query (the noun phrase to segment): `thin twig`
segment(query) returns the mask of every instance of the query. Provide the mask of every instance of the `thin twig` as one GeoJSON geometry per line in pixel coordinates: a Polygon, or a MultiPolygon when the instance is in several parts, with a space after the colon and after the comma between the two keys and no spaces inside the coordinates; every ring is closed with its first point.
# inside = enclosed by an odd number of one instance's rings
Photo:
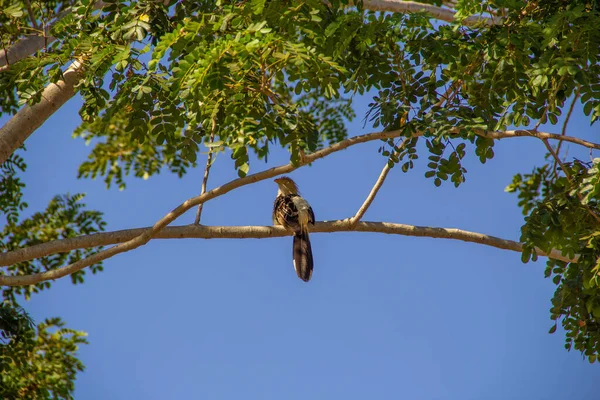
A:
{"type": "MultiPolygon", "coordinates": [[[[479,136],[491,139],[499,139],[517,137],[523,137],[527,136],[531,137],[535,137],[542,140],[547,139],[570,142],[589,148],[600,150],[600,144],[569,136],[563,136],[558,134],[529,130],[518,130],[496,131],[487,131],[478,129],[473,132],[479,136]]],[[[461,130],[452,128],[451,133],[458,134],[461,130]]]]}
{"type": "Polygon", "coordinates": [[[8,55],[8,52],[3,42],[2,43],[2,49],[3,47],[2,53],[4,60],[5,64],[3,65],[0,64],[0,71],[1,73],[4,69],[8,69],[10,66],[8,55]]]}
{"type": "MultiPolygon", "coordinates": [[[[213,152],[213,147],[209,145],[209,150],[201,189],[201,195],[206,194],[207,183],[210,170],[212,164],[213,152]]],[[[209,140],[209,144],[212,145],[214,141],[215,134],[216,128],[216,118],[212,118],[212,123],[211,132],[209,140]]],[[[195,225],[199,225],[202,211],[203,207],[203,202],[198,205],[195,221],[195,225]]]]}
{"type": "MultiPolygon", "coordinates": [[[[536,124],[533,129],[533,131],[537,131],[539,127],[542,123],[542,121],[547,120],[548,111],[549,111],[551,105],[549,100],[541,117],[536,124]]],[[[567,75],[563,75],[560,79],[555,88],[553,92],[550,96],[549,99],[553,100],[555,103],[555,99],[557,94],[567,75]]]]}
{"type": "MultiPolygon", "coordinates": [[[[561,131],[561,136],[566,136],[567,127],[575,105],[580,95],[580,89],[578,88],[576,92],[572,102],[570,106],[565,120],[561,131]]],[[[561,145],[562,147],[562,142],[561,140],[557,146],[556,151],[557,155],[560,155],[561,145]]]]}
{"type": "Polygon", "coordinates": [[[571,184],[573,184],[572,178],[569,172],[565,167],[565,166],[558,156],[558,155],[553,148],[552,148],[547,139],[541,139],[553,158],[554,158],[556,162],[558,162],[562,170],[564,171],[565,175],[571,184]]]}
{"type": "MultiPolygon", "coordinates": [[[[350,225],[353,226],[357,224],[361,219],[364,215],[376,196],[379,190],[383,184],[388,174],[391,169],[389,159],[388,159],[381,172],[376,182],[368,195],[362,205],[354,216],[350,220],[350,225]]],[[[394,156],[398,157],[401,151],[407,143],[408,139],[404,139],[402,143],[398,147],[390,158],[394,156]]]]}
{"type": "MultiPolygon", "coordinates": [[[[560,166],[564,173],[567,179],[574,189],[575,185],[571,175],[566,167],[562,161],[552,147],[548,142],[547,139],[542,139],[544,144],[554,159],[560,166]]],[[[582,205],[595,220],[600,223],[600,218],[588,205],[583,203],[583,199],[581,194],[577,190],[577,195],[582,205]]]]}
{"type": "MultiPolygon", "coordinates": [[[[391,168],[390,160],[394,157],[398,157],[401,151],[404,147],[408,139],[405,138],[389,157],[372,189],[355,215],[349,219],[351,226],[354,226],[364,215],[370,206],[384,182],[391,168]]],[[[399,118],[401,119],[400,126],[405,125],[408,112],[399,118]]],[[[405,79],[400,77],[404,92],[406,92],[405,79]]],[[[453,87],[452,85],[448,90],[453,87]]]]}
{"type": "Polygon", "coordinates": [[[447,105],[449,101],[455,97],[458,87],[462,84],[462,80],[458,80],[452,82],[440,99],[433,107],[441,107],[443,104],[445,101],[447,105]]]}
{"type": "Polygon", "coordinates": [[[28,0],[24,0],[25,5],[31,21],[34,28],[38,30],[40,29],[35,18],[35,16],[31,7],[30,1],[28,0]]]}

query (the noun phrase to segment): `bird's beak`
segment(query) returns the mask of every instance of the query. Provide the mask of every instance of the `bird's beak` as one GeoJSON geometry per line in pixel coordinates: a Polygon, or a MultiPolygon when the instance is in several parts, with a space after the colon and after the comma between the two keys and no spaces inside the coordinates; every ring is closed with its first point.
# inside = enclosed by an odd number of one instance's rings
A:
{"type": "Polygon", "coordinates": [[[274,182],[279,183],[280,182],[280,178],[276,178],[275,180],[274,178],[274,182]]]}

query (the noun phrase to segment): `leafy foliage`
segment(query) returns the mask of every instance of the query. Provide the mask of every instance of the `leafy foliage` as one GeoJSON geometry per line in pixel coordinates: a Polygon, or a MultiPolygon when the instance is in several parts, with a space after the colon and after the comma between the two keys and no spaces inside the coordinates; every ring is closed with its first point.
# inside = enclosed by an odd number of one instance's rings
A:
{"type": "Polygon", "coordinates": [[[568,257],[578,261],[570,263],[549,259],[545,272],[545,277],[551,277],[557,288],[552,300],[551,317],[555,322],[550,331],[555,333],[557,324],[560,320],[566,332],[565,349],[575,348],[585,354],[591,362],[595,362],[600,351],[600,247],[598,226],[600,219],[598,212],[598,196],[594,195],[598,179],[598,159],[592,165],[577,160],[564,164],[566,174],[561,176],[547,167],[538,168],[524,177],[517,175],[507,190],[511,192],[518,192],[520,200],[519,204],[526,216],[521,238],[525,245],[523,261],[536,258],[535,247],[547,252],[556,249],[568,257]]]}
{"type": "Polygon", "coordinates": [[[26,168],[23,158],[14,153],[7,161],[0,166],[0,214],[4,214],[7,223],[16,223],[18,219],[19,213],[27,207],[27,203],[23,202],[22,197],[22,189],[25,185],[16,174],[19,172],[24,172],[26,168]]]}
{"type": "MultiPolygon", "coordinates": [[[[102,212],[84,210],[85,204],[80,202],[84,194],[71,195],[56,196],[49,204],[44,212],[38,212],[16,224],[7,224],[0,233],[0,250],[4,252],[45,242],[52,240],[69,238],[98,232],[104,229],[105,224],[102,220],[102,212]]],[[[18,263],[7,267],[5,272],[0,270],[0,274],[7,274],[22,275],[42,272],[75,262],[99,251],[101,247],[79,250],[68,253],[62,253],[46,256],[37,260],[18,263]]],[[[2,290],[4,298],[16,301],[15,295],[22,294],[27,299],[32,294],[51,286],[50,282],[45,282],[34,285],[21,287],[7,287],[2,290]]],[[[70,276],[73,283],[83,283],[84,269],[70,276]]],[[[102,263],[89,267],[93,274],[102,270],[102,263]]]]}
{"type": "Polygon", "coordinates": [[[77,359],[77,351],[81,344],[86,344],[85,333],[66,328],[59,318],[45,320],[37,325],[37,330],[30,328],[22,332],[18,340],[13,340],[7,344],[0,344],[0,397],[4,399],[73,399],[72,393],[74,389],[74,382],[77,372],[84,370],[84,365],[77,359]]]}
{"type": "Polygon", "coordinates": [[[0,341],[3,345],[9,340],[19,341],[26,337],[33,328],[34,324],[30,316],[26,313],[24,309],[20,307],[12,307],[8,302],[0,303],[0,341]]]}
{"type": "MultiPolygon", "coordinates": [[[[5,287],[2,291],[3,300],[0,304],[0,399],[71,399],[76,373],[84,368],[76,354],[79,344],[87,343],[84,333],[66,328],[60,319],[54,318],[39,324],[36,331],[32,319],[17,303],[17,294],[24,294],[27,299],[32,293],[51,286],[46,283],[22,288],[5,287]],[[55,328],[59,328],[56,332],[50,333],[55,328]]],[[[27,219],[20,219],[20,213],[28,207],[22,198],[24,185],[18,175],[26,170],[26,164],[19,155],[13,154],[0,168],[0,211],[5,217],[6,222],[0,234],[0,250],[4,251],[60,238],[72,237],[95,232],[103,229],[105,224],[101,218],[102,214],[96,211],[86,211],[81,201],[83,195],[68,195],[55,197],[44,212],[39,212],[27,219]]],[[[0,274],[23,274],[56,268],[96,252],[99,248],[45,257],[35,261],[20,263],[1,270],[0,274]]],[[[82,283],[85,271],[72,276],[73,283],[82,283]]],[[[91,267],[93,273],[103,270],[100,263],[91,267]]]]}

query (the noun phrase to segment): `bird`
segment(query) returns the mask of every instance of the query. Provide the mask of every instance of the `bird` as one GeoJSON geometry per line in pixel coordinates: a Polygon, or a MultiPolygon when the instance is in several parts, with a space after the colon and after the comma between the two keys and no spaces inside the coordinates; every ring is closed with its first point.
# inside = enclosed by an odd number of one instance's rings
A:
{"type": "Polygon", "coordinates": [[[278,185],[278,190],[273,209],[273,225],[280,225],[294,232],[293,243],[293,265],[298,277],[307,283],[311,278],[313,270],[313,258],[308,229],[309,223],[314,225],[315,219],[314,213],[309,203],[300,195],[297,184],[289,177],[284,176],[274,180],[278,185]]]}

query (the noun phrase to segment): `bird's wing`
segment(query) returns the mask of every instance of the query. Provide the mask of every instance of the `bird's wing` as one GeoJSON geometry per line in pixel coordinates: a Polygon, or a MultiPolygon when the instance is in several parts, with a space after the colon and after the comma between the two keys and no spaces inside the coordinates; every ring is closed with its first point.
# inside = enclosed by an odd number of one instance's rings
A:
{"type": "Polygon", "coordinates": [[[274,208],[273,217],[274,223],[281,225],[287,228],[290,228],[295,230],[298,229],[298,210],[294,202],[293,197],[297,197],[299,196],[288,195],[286,196],[278,196],[275,201],[274,208]]]}
{"type": "Polygon", "coordinates": [[[309,203],[305,199],[297,195],[292,197],[292,200],[297,211],[297,221],[302,231],[307,231],[307,227],[309,223],[314,222],[314,214],[309,203]]]}

